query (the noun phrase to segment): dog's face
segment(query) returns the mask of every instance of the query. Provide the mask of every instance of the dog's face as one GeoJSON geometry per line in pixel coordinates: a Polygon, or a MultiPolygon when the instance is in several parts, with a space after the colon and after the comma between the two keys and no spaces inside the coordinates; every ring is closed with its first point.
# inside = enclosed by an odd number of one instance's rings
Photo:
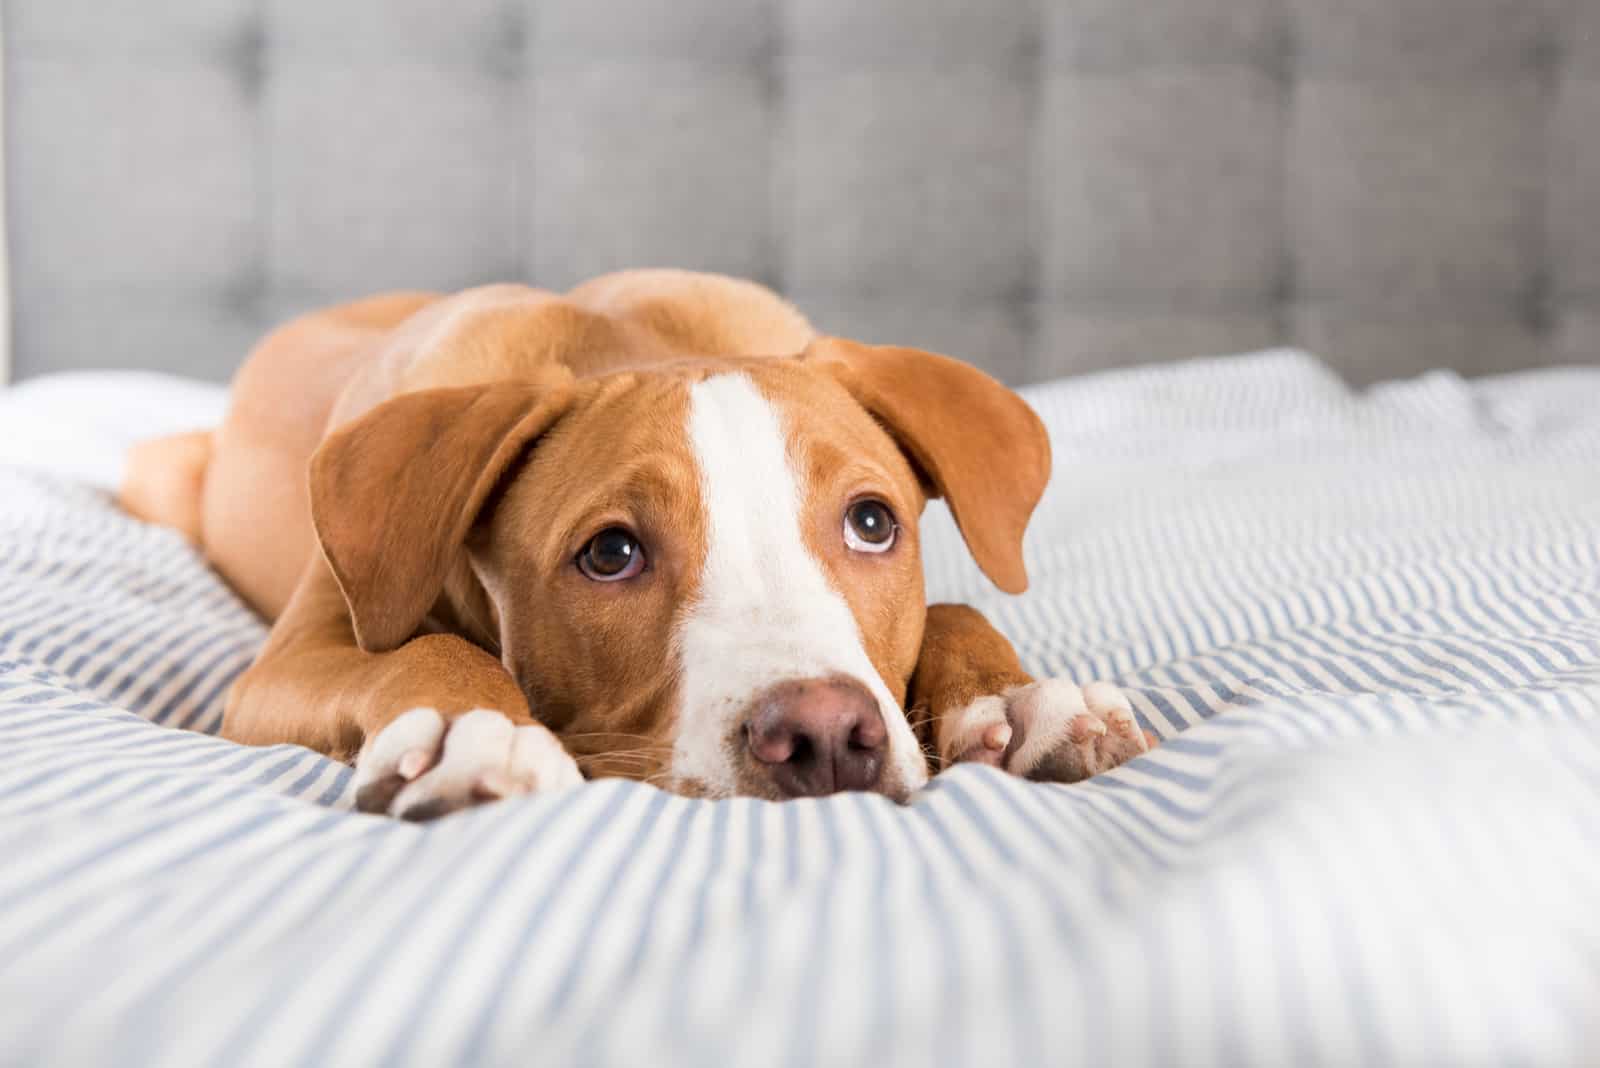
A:
{"type": "Polygon", "coordinates": [[[1022,588],[1021,534],[1048,475],[1048,446],[1041,424],[1020,398],[966,365],[924,353],[826,340],[798,358],[700,361],[542,387],[511,383],[404,394],[330,438],[313,463],[313,503],[323,547],[347,597],[359,640],[368,649],[392,648],[410,636],[431,610],[495,648],[541,720],[555,729],[589,774],[644,778],[685,794],[784,797],[866,788],[901,798],[927,780],[927,764],[904,711],[906,686],[919,654],[925,609],[917,523],[929,495],[946,496],[979,563],[1005,589],[1022,588]]]}

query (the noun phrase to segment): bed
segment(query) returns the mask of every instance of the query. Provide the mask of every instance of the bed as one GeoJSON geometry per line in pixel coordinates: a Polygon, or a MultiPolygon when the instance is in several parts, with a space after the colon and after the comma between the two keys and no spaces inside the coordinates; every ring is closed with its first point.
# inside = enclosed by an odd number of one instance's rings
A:
{"type": "Polygon", "coordinates": [[[1600,0],[762,0],[180,1],[0,0],[5,240],[1,244],[0,438],[0,1065],[1040,1065],[1584,1064],[1600,1049],[1600,142],[1600,0]],[[606,269],[665,264],[751,276],[791,296],[824,331],[961,355],[1027,392],[1051,427],[1057,475],[1027,542],[1032,590],[1013,600],[986,586],[937,507],[928,519],[929,592],[988,612],[1037,673],[1119,680],[1161,745],[1118,771],[1072,787],[1027,784],[975,767],[943,774],[903,808],[859,795],[784,804],[688,801],[615,780],[412,825],[351,812],[350,770],[303,749],[244,749],[214,736],[227,686],[251,659],[265,630],[180,539],[120,515],[108,499],[130,440],[218,421],[225,382],[262,332],[300,312],[386,288],[450,289],[509,278],[560,289],[606,269]]]}
{"type": "Polygon", "coordinates": [[[349,770],[305,749],[240,747],[213,737],[226,684],[249,660],[265,630],[177,536],[121,516],[108,501],[122,438],[214,419],[221,390],[191,382],[127,374],[45,377],[0,393],[0,424],[65,432],[112,398],[130,399],[122,425],[85,449],[8,447],[0,492],[0,1064],[28,1064],[1121,1064],[1582,1063],[1600,1035],[1600,477],[1600,369],[1542,370],[1468,381],[1444,371],[1355,392],[1309,354],[1279,350],[1045,383],[1027,391],[1052,431],[1058,473],[1027,540],[1033,589],[1010,599],[985,586],[944,514],[931,513],[927,562],[932,596],[968,600],[996,618],[1035,672],[1119,680],[1162,745],[1119,770],[1075,786],[1034,785],[974,767],[943,774],[904,808],[861,794],[790,803],[688,801],[622,780],[498,804],[419,827],[350,811],[349,770]]]}

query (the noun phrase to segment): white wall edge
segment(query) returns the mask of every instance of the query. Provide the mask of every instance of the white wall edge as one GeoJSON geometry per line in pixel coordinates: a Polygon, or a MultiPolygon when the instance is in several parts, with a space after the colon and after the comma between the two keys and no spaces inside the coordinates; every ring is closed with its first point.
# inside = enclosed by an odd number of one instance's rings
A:
{"type": "Polygon", "coordinates": [[[4,150],[5,144],[5,117],[4,22],[0,15],[0,387],[11,381],[11,295],[8,264],[7,198],[4,150]]]}

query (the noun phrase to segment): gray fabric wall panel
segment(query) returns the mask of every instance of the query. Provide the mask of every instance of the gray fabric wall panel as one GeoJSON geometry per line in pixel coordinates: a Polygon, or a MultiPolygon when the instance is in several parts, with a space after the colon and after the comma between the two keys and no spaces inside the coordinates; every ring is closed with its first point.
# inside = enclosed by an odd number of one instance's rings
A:
{"type": "Polygon", "coordinates": [[[1202,69],[1155,68],[1117,77],[1061,75],[1047,80],[1040,126],[1040,157],[1035,172],[1044,234],[1041,283],[1046,296],[1069,304],[1122,297],[1179,308],[1194,300],[1233,308],[1276,299],[1282,247],[1282,100],[1275,84],[1257,70],[1221,66],[1202,69]]]}
{"type": "Polygon", "coordinates": [[[1559,72],[1557,113],[1552,136],[1553,191],[1549,221],[1554,256],[1550,275],[1548,317],[1556,323],[1558,354],[1565,362],[1593,362],[1600,359],[1600,131],[1600,13],[1600,1],[1577,0],[1577,28],[1568,41],[1570,56],[1559,72]]]}
{"type": "Polygon", "coordinates": [[[780,162],[791,188],[784,279],[799,288],[862,295],[937,293],[968,300],[1001,299],[1018,294],[1029,273],[1026,93],[1021,82],[980,67],[944,72],[867,72],[814,69],[796,72],[791,83],[790,134],[780,162]],[[923,146],[922,152],[904,152],[906,142],[923,146]]]}
{"type": "Polygon", "coordinates": [[[1305,77],[1415,81],[1434,78],[1475,80],[1527,76],[1549,58],[1544,52],[1562,45],[1559,37],[1551,33],[1574,15],[1570,9],[1583,0],[1291,0],[1296,65],[1305,77]]]}
{"type": "Polygon", "coordinates": [[[1600,307],[1595,306],[1598,302],[1591,301],[1588,306],[1574,304],[1565,309],[1557,321],[1555,348],[1557,362],[1576,364],[1593,364],[1600,358],[1595,354],[1600,353],[1600,307]]]}
{"type": "Polygon", "coordinates": [[[43,58],[94,57],[104,60],[131,59],[159,65],[176,61],[219,62],[238,48],[242,38],[254,31],[253,18],[260,6],[258,0],[143,0],[137,3],[107,3],[102,0],[8,0],[3,10],[5,32],[17,54],[43,58]]]}
{"type": "Polygon", "coordinates": [[[96,78],[85,78],[71,63],[33,60],[16,60],[11,142],[8,147],[20,284],[37,283],[54,292],[83,284],[131,289],[204,286],[247,268],[257,251],[255,208],[262,176],[255,166],[253,113],[235,78],[222,68],[184,63],[151,73],[134,61],[96,67],[96,78]]]}
{"type": "Polygon", "coordinates": [[[1263,303],[1254,307],[1198,306],[1165,297],[1146,303],[1096,301],[1045,303],[1036,312],[1028,371],[1041,379],[1089,370],[1143,363],[1155,359],[1252,351],[1281,344],[1287,335],[1276,309],[1263,303]]]}
{"type": "Polygon", "coordinates": [[[700,68],[688,63],[638,65],[615,59],[603,66],[555,68],[534,78],[532,107],[536,132],[531,155],[531,278],[542,284],[563,286],[622,265],[683,264],[748,276],[770,276],[767,109],[763,79],[755,69],[700,68]]]}
{"type": "MultiPolygon", "coordinates": [[[[240,32],[269,36],[262,42],[272,59],[300,57],[345,63],[360,59],[363,69],[418,66],[451,68],[512,79],[520,78],[523,22],[518,7],[500,0],[341,0],[319,4],[305,0],[245,0],[240,32]]],[[[186,0],[203,6],[216,0],[186,0]]]]}
{"type": "MultiPolygon", "coordinates": [[[[1555,281],[1569,285],[1572,296],[1586,295],[1593,305],[1600,296],[1600,61],[1594,76],[1587,81],[1569,77],[1560,88],[1556,124],[1554,175],[1549,224],[1553,239],[1555,281]]],[[[1600,38],[1600,25],[1594,35],[1600,38]]]]}
{"type": "Polygon", "coordinates": [[[512,277],[558,288],[617,266],[671,264],[749,275],[785,290],[826,330],[952,351],[1017,382],[1103,367],[1294,342],[1317,350],[1356,382],[1449,365],[1470,372],[1600,359],[1600,0],[337,0],[0,0],[6,55],[6,154],[17,374],[84,366],[151,366],[226,377],[256,335],[291,313],[386,287],[447,288],[512,277]]]}
{"type": "Polygon", "coordinates": [[[480,79],[463,69],[365,64],[355,59],[339,65],[293,60],[284,62],[266,82],[262,104],[269,190],[266,199],[266,265],[269,284],[312,299],[345,291],[359,279],[370,289],[465,286],[487,275],[519,275],[524,237],[518,226],[519,143],[506,137],[502,118],[518,103],[514,85],[480,79]],[[440,145],[448,145],[456,160],[438,159],[440,145]]]}
{"type": "Polygon", "coordinates": [[[1201,68],[1234,65],[1271,69],[1283,51],[1286,26],[1283,0],[1140,0],[1136,5],[1124,0],[1048,0],[1039,6],[1051,63],[1060,69],[1118,75],[1131,69],[1161,67],[1201,68]]]}
{"type": "Polygon", "coordinates": [[[1546,182],[1527,163],[1543,155],[1544,117],[1538,85],[1520,79],[1500,86],[1313,82],[1299,88],[1292,130],[1288,195],[1295,206],[1291,236],[1301,294],[1310,301],[1325,298],[1381,307],[1387,301],[1448,301],[1453,297],[1509,297],[1536,278],[1543,242],[1541,213],[1546,182]]]}

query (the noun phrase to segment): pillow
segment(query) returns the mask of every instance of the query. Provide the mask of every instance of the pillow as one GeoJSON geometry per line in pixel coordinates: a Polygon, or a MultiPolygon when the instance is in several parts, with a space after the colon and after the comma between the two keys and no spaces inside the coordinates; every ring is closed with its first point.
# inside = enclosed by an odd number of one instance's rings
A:
{"type": "Polygon", "coordinates": [[[147,438],[219,425],[226,410],[227,387],[161,373],[130,371],[59,372],[0,389],[0,423],[7,431],[0,439],[0,462],[66,477],[110,492],[120,483],[124,455],[131,444],[147,438]]]}

